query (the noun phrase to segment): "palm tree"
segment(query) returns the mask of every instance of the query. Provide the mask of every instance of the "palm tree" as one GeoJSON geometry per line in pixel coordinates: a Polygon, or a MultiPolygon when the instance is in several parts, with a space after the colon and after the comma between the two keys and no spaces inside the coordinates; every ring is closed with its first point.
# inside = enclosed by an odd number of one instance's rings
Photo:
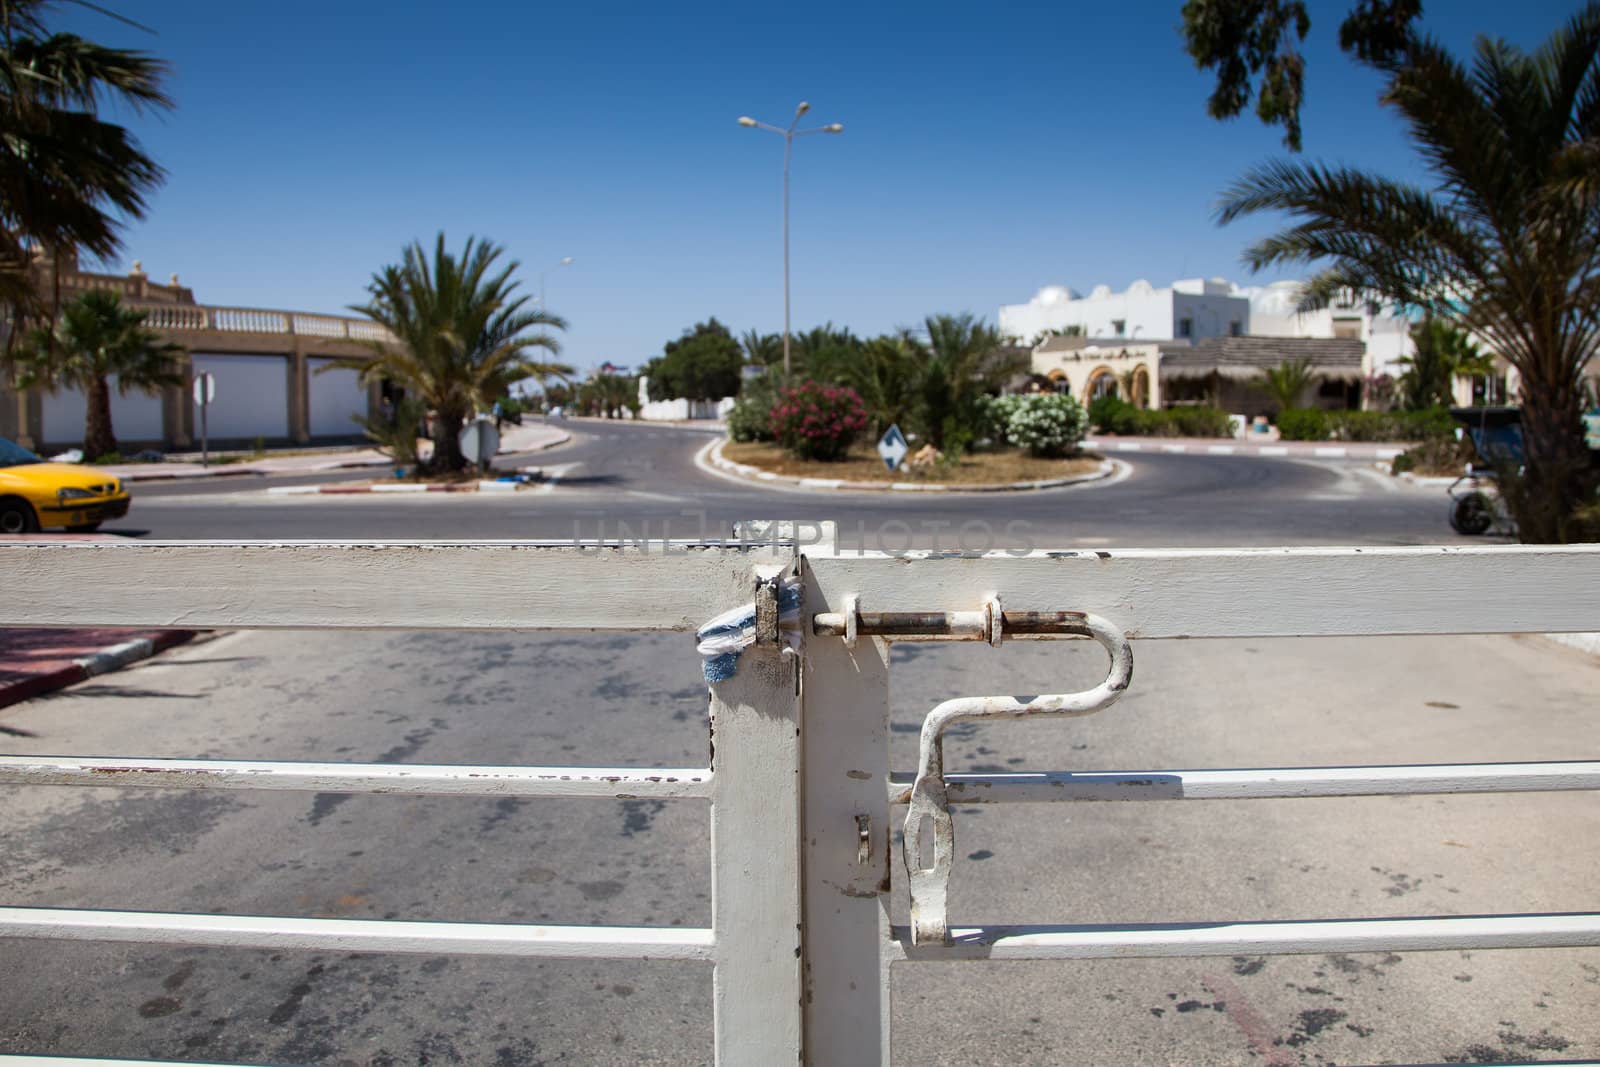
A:
{"type": "Polygon", "coordinates": [[[118,212],[128,218],[143,218],[149,193],[163,181],[164,173],[125,128],[97,118],[99,108],[110,101],[138,111],[171,109],[172,102],[161,89],[167,65],[143,53],[103,47],[71,34],[49,32],[42,21],[50,0],[0,0],[0,116],[6,135],[0,139],[0,299],[16,322],[53,318],[59,289],[48,302],[38,298],[33,275],[34,251],[49,251],[57,264],[70,249],[106,258],[120,247],[118,212]]]}
{"type": "Polygon", "coordinates": [[[1309,360],[1284,360],[1276,367],[1263,370],[1258,383],[1274,402],[1279,412],[1298,408],[1306,391],[1321,378],[1313,369],[1309,360]]]}
{"type": "Polygon", "coordinates": [[[1483,370],[1487,362],[1467,332],[1448,320],[1429,317],[1411,327],[1410,333],[1414,350],[1412,355],[1401,359],[1406,368],[1397,382],[1403,406],[1413,411],[1435,406],[1447,406],[1453,402],[1455,375],[1483,370]]]}
{"type": "Polygon", "coordinates": [[[743,353],[746,364],[767,367],[782,361],[783,337],[779,334],[763,334],[752,328],[739,337],[739,345],[743,353]]]}
{"type": "Polygon", "coordinates": [[[1356,293],[1457,321],[1520,371],[1526,472],[1508,495],[1524,541],[1560,542],[1577,533],[1573,512],[1592,499],[1597,478],[1583,443],[1578,384],[1583,368],[1600,343],[1600,2],[1591,0],[1533,52],[1480,36],[1470,64],[1459,61],[1434,40],[1411,35],[1396,49],[1365,59],[1386,78],[1382,101],[1400,113],[1432,179],[1427,187],[1340,166],[1275,162],[1250,171],[1224,194],[1218,217],[1224,222],[1260,212],[1285,212],[1298,224],[1250,247],[1245,261],[1256,269],[1290,264],[1327,263],[1305,290],[1304,307],[1324,307],[1336,293],[1356,293]]]}
{"type": "Polygon", "coordinates": [[[857,360],[863,343],[847,328],[836,328],[830,322],[793,336],[792,343],[795,369],[799,377],[822,381],[838,380],[849,366],[857,360]]]}
{"type": "Polygon", "coordinates": [[[180,345],[161,342],[159,334],[143,327],[147,312],[123,307],[117,294],[91,289],[64,306],[54,328],[35,327],[13,359],[19,389],[41,387],[53,393],[63,388],[80,390],[86,397],[86,421],[82,452],[91,460],[118,450],[112,423],[109,379],[114,376],[119,394],[135,389],[150,391],[183,383],[179,360],[184,350],[180,345]]]}
{"type": "Polygon", "coordinates": [[[401,263],[384,267],[368,283],[369,302],[350,307],[386,328],[399,342],[368,342],[375,355],[367,359],[349,359],[331,365],[358,370],[363,381],[391,380],[422,399],[435,412],[433,468],[455,472],[467,466],[457,438],[466,419],[523,379],[570,375],[571,366],[527,357],[527,348],[542,348],[554,355],[560,352],[560,342],[544,328],[565,330],[566,321],[543,310],[523,311],[529,297],[513,295],[519,283],[510,279],[519,262],[495,268],[503,248],[470,236],[459,255],[447,252],[445,234],[439,233],[431,261],[419,241],[405,248],[401,263]]]}
{"type": "Polygon", "coordinates": [[[861,397],[868,414],[874,434],[880,434],[890,426],[906,422],[914,407],[918,393],[919,351],[903,337],[885,336],[864,342],[855,358],[840,367],[838,382],[855,390],[861,397]]]}
{"type": "Polygon", "coordinates": [[[919,385],[921,423],[927,435],[938,448],[964,447],[969,429],[978,423],[974,410],[979,396],[1003,386],[1006,381],[1027,370],[1031,359],[1026,351],[1005,352],[1000,333],[970,313],[931,315],[923,321],[927,340],[924,347],[902,330],[902,339],[919,349],[923,362],[919,385]]]}

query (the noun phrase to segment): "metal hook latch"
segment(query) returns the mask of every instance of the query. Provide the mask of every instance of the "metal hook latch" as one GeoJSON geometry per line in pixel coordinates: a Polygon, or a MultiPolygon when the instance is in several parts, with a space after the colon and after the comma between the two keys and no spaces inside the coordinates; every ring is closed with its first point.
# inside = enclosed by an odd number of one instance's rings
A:
{"type": "Polygon", "coordinates": [[[947,803],[942,744],[944,731],[954,722],[972,719],[1077,716],[1092,714],[1112,705],[1130,685],[1133,665],[1132,648],[1125,635],[1105,619],[1089,613],[1069,613],[1078,616],[1078,626],[1069,632],[1094,638],[1110,653],[1110,666],[1105,680],[1093,689],[1072,694],[1042,695],[1025,698],[1001,696],[958,698],[939,704],[927,715],[921,731],[919,769],[911,791],[903,838],[903,856],[909,879],[911,926],[915,945],[943,943],[948,935],[946,896],[954,852],[953,826],[947,803]],[[932,866],[922,867],[924,839],[932,829],[932,866]]]}

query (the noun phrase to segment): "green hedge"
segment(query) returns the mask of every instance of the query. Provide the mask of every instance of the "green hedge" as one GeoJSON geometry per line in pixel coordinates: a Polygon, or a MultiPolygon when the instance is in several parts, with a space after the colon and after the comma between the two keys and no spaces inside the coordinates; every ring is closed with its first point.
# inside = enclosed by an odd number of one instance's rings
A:
{"type": "Polygon", "coordinates": [[[1231,437],[1231,427],[1228,414],[1216,408],[1193,406],[1156,410],[1143,409],[1113,396],[1104,396],[1093,401],[1089,409],[1090,421],[1100,433],[1134,436],[1199,437],[1231,437]]]}
{"type": "Polygon", "coordinates": [[[1279,414],[1276,422],[1283,440],[1316,441],[1335,440],[1356,442],[1429,441],[1454,437],[1456,424],[1445,408],[1430,408],[1415,412],[1327,411],[1316,409],[1288,409],[1279,414]]]}
{"type": "Polygon", "coordinates": [[[1278,414],[1277,423],[1281,439],[1295,441],[1321,441],[1330,439],[1330,425],[1327,412],[1320,409],[1286,409],[1278,414]]]}

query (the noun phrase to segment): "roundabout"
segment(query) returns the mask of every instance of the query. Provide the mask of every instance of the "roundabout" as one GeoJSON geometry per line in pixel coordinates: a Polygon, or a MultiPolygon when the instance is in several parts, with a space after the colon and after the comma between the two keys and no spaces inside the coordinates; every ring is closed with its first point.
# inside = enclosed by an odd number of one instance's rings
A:
{"type": "Polygon", "coordinates": [[[1003,493],[1042,490],[1111,482],[1126,476],[1129,469],[1125,463],[1096,456],[1085,457],[1089,468],[1058,477],[1001,482],[951,482],[879,480],[871,481],[794,475],[773,471],[753,464],[740,462],[723,455],[729,439],[717,438],[705,444],[695,455],[695,465],[706,473],[754,487],[810,491],[949,493],[1003,493]]]}

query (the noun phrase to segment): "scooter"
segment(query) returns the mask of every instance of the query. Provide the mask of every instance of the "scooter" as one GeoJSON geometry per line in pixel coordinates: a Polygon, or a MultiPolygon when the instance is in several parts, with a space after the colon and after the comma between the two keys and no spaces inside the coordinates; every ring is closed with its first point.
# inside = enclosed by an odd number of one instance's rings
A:
{"type": "Polygon", "coordinates": [[[1500,493],[1497,466],[1501,464],[1523,464],[1523,446],[1519,409],[1511,407],[1452,408],[1450,414],[1463,426],[1456,435],[1469,437],[1478,458],[1446,489],[1451,501],[1448,517],[1451,528],[1462,535],[1480,536],[1493,531],[1515,537],[1516,525],[1500,493]]]}

